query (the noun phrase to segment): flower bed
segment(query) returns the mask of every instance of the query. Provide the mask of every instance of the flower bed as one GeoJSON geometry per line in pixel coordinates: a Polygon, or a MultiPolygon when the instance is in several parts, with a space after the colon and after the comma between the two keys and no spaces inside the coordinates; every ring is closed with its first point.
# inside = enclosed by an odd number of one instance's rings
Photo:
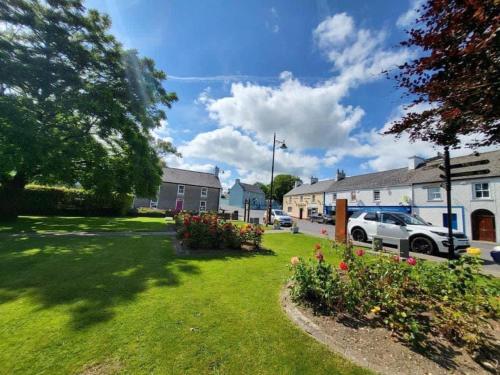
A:
{"type": "Polygon", "coordinates": [[[374,256],[366,256],[364,249],[353,249],[351,245],[343,247],[332,244],[325,247],[318,243],[315,247],[314,259],[305,260],[297,257],[291,258],[291,267],[292,271],[290,293],[294,301],[313,308],[316,312],[328,315],[345,314],[364,319],[377,326],[383,326],[392,331],[395,336],[420,348],[424,348],[431,343],[430,336],[441,337],[458,346],[464,346],[472,352],[483,351],[489,346],[489,320],[498,318],[500,301],[498,289],[487,285],[479,272],[481,263],[475,250],[457,260],[436,264],[410,258],[403,260],[396,256],[385,253],[374,256]],[[325,260],[324,248],[342,253],[342,261],[334,267],[325,260]]]}
{"type": "Polygon", "coordinates": [[[244,247],[260,248],[263,233],[263,229],[259,226],[249,224],[239,227],[218,218],[216,214],[207,213],[200,215],[193,215],[186,213],[179,213],[175,218],[178,239],[182,241],[183,245],[193,249],[240,249],[244,247]]]}

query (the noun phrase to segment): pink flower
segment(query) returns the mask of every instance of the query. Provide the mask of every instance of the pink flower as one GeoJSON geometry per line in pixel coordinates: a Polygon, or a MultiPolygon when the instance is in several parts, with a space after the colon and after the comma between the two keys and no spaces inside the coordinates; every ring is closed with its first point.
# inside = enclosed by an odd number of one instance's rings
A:
{"type": "Polygon", "coordinates": [[[320,251],[319,251],[315,254],[315,258],[320,262],[322,262],[324,260],[324,256],[322,252],[320,251]]]}
{"type": "Polygon", "coordinates": [[[349,268],[347,264],[348,263],[346,263],[342,261],[339,264],[339,268],[344,271],[347,271],[349,268]]]}
{"type": "Polygon", "coordinates": [[[407,260],[407,263],[412,266],[415,266],[417,262],[415,258],[411,257],[410,256],[407,260]]]}
{"type": "Polygon", "coordinates": [[[321,244],[320,243],[316,243],[314,246],[315,250],[320,250],[321,248],[321,244]]]}
{"type": "Polygon", "coordinates": [[[356,251],[356,255],[360,257],[364,255],[365,253],[366,252],[362,249],[357,249],[356,251]]]}
{"type": "Polygon", "coordinates": [[[320,232],[322,235],[328,235],[328,231],[324,228],[322,228],[320,232]]]}
{"type": "Polygon", "coordinates": [[[400,261],[400,257],[398,255],[394,255],[393,258],[392,258],[394,262],[399,263],[400,261]]]}
{"type": "Polygon", "coordinates": [[[291,264],[294,266],[298,265],[300,263],[300,259],[296,256],[295,256],[291,258],[291,264]]]}

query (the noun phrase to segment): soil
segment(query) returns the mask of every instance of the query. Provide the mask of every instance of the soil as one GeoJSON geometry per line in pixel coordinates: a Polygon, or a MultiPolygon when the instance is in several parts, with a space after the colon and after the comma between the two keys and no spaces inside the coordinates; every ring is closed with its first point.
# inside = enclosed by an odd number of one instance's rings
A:
{"type": "MultiPolygon", "coordinates": [[[[378,373],[387,375],[402,374],[414,375],[423,374],[431,375],[452,374],[500,374],[498,360],[482,361],[482,365],[475,361],[465,349],[456,347],[443,339],[433,338],[433,352],[427,351],[423,353],[417,352],[394,337],[387,329],[370,325],[368,321],[361,321],[348,316],[323,316],[314,314],[312,309],[297,305],[291,301],[288,287],[285,287],[281,294],[281,305],[291,320],[321,343],[325,344],[332,351],[345,357],[354,363],[378,373]]],[[[500,343],[499,326],[498,322],[493,322],[494,326],[492,330],[495,334],[494,345],[498,351],[500,343]]]]}

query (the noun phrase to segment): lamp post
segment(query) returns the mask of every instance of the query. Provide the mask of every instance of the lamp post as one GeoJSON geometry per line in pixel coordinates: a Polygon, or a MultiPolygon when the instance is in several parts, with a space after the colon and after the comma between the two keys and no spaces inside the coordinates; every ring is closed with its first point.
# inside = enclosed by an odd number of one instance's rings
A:
{"type": "Polygon", "coordinates": [[[276,133],[274,133],[273,144],[272,166],[271,175],[270,195],[269,200],[268,206],[267,225],[269,225],[271,220],[272,201],[273,199],[273,187],[274,173],[274,169],[275,153],[276,143],[281,144],[280,148],[284,150],[288,148],[287,147],[284,140],[282,141],[276,139],[276,133]]]}

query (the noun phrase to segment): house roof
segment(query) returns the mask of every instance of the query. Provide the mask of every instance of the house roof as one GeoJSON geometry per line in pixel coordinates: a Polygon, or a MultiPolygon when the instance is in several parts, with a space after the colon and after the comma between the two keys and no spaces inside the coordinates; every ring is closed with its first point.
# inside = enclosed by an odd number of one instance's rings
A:
{"type": "Polygon", "coordinates": [[[336,181],[332,179],[328,180],[319,181],[313,184],[303,184],[293,189],[284,195],[286,196],[293,195],[311,194],[316,193],[320,193],[328,191],[333,183],[336,181]]]}
{"type": "MultiPolygon", "coordinates": [[[[488,161],[488,164],[471,166],[452,170],[452,174],[480,170],[489,170],[489,173],[474,176],[453,177],[452,181],[479,178],[500,176],[500,150],[480,153],[477,156],[473,154],[464,156],[451,158],[451,164],[467,163],[477,161],[488,161]]],[[[441,182],[441,178],[439,176],[444,173],[437,167],[442,163],[442,159],[436,159],[427,162],[424,166],[418,168],[412,179],[412,183],[416,184],[420,183],[441,182]]]]}
{"type": "Polygon", "coordinates": [[[391,170],[366,174],[362,175],[347,177],[334,183],[328,191],[333,192],[351,190],[377,188],[399,186],[406,186],[410,185],[413,177],[417,171],[415,170],[408,170],[408,168],[400,168],[391,170]]]}
{"type": "Polygon", "coordinates": [[[257,185],[255,185],[239,182],[240,185],[244,191],[248,192],[264,194],[264,193],[261,188],[257,185]]]}
{"type": "Polygon", "coordinates": [[[221,189],[221,184],[219,178],[212,173],[200,172],[181,169],[167,167],[163,169],[163,182],[170,183],[191,185],[214,188],[221,189]]]}

